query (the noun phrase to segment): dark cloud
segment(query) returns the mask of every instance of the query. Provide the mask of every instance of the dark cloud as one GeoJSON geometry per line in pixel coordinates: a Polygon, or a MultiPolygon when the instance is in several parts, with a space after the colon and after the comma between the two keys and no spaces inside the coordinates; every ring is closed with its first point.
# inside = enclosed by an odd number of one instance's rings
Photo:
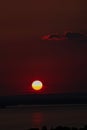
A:
{"type": "Polygon", "coordinates": [[[65,35],[66,38],[69,39],[81,39],[87,37],[83,34],[79,33],[75,32],[76,33],[70,32],[66,32],[65,35]]]}
{"type": "Polygon", "coordinates": [[[65,39],[70,40],[80,40],[87,41],[87,35],[81,34],[82,33],[72,32],[67,32],[61,35],[57,34],[58,33],[54,34],[49,34],[42,37],[43,40],[67,40],[65,39]]]}

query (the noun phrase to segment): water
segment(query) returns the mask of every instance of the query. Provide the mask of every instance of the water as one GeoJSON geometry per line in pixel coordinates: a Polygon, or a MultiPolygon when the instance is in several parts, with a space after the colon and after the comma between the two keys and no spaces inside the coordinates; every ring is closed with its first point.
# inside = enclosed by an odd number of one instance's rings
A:
{"type": "Polygon", "coordinates": [[[5,109],[0,109],[0,129],[3,130],[23,130],[27,129],[31,127],[37,127],[41,128],[44,124],[45,125],[49,128],[58,126],[58,125],[73,126],[80,127],[86,124],[87,124],[87,105],[50,105],[46,106],[42,105],[44,106],[23,106],[13,107],[9,107],[5,109]]]}

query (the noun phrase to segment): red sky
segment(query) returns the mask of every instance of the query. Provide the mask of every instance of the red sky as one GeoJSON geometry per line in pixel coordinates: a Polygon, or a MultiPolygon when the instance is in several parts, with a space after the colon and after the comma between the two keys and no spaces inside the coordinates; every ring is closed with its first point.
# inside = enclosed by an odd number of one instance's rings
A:
{"type": "Polygon", "coordinates": [[[87,61],[86,63],[87,57],[87,43],[79,42],[75,41],[71,42],[61,41],[45,41],[41,40],[41,36],[51,33],[57,33],[61,34],[67,31],[77,32],[87,34],[87,1],[85,0],[47,0],[43,1],[39,0],[28,0],[24,1],[16,0],[14,2],[10,0],[4,0],[0,5],[0,95],[6,94],[10,94],[27,93],[25,92],[31,93],[31,82],[35,79],[39,79],[43,81],[45,87],[43,91],[45,93],[51,93],[56,92],[54,93],[67,92],[87,92],[87,61]]]}

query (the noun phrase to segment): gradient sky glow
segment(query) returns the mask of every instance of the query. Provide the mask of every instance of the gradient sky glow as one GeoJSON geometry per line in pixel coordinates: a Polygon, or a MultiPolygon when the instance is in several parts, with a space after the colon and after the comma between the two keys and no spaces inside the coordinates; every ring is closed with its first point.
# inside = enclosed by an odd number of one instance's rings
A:
{"type": "Polygon", "coordinates": [[[28,0],[24,1],[18,0],[13,1],[9,0],[3,0],[0,5],[0,95],[15,94],[33,93],[33,90],[31,88],[31,84],[33,80],[41,80],[44,85],[44,90],[40,93],[53,93],[76,92],[87,92],[87,42],[80,41],[75,40],[69,41],[54,41],[42,40],[41,37],[45,35],[53,33],[57,33],[61,34],[67,31],[77,32],[87,34],[87,0],[43,0],[45,1],[37,0],[28,0]]]}

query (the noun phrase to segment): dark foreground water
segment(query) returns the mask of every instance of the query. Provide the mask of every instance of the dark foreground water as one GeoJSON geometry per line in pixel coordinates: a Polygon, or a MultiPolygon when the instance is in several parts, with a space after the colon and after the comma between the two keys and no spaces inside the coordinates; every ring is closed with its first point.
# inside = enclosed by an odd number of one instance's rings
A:
{"type": "Polygon", "coordinates": [[[58,125],[73,126],[80,127],[86,124],[87,124],[87,105],[52,105],[46,106],[42,105],[44,106],[23,106],[13,107],[9,107],[5,109],[0,109],[0,130],[23,130],[27,129],[31,127],[37,127],[41,128],[44,124],[45,125],[49,128],[58,126],[58,125]]]}

